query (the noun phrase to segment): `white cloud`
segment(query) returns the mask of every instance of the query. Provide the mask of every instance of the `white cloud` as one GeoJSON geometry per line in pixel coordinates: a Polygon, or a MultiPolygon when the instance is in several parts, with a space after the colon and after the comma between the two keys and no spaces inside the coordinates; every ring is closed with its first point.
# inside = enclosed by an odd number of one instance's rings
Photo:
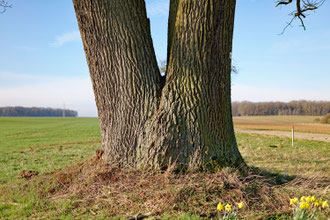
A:
{"type": "Polygon", "coordinates": [[[74,31],[70,32],[64,33],[63,34],[56,36],[55,41],[51,43],[51,46],[54,47],[58,47],[62,46],[67,43],[72,42],[77,42],[81,41],[81,39],[79,31],[74,31]]]}
{"type": "Polygon", "coordinates": [[[148,16],[152,17],[153,16],[167,16],[169,13],[169,0],[147,0],[146,3],[147,12],[148,16]]]}
{"type": "Polygon", "coordinates": [[[91,82],[89,76],[81,78],[55,77],[46,77],[38,79],[34,84],[23,85],[23,86],[0,87],[0,106],[22,106],[31,107],[35,106],[40,107],[45,107],[62,108],[64,103],[65,103],[66,108],[76,110],[78,111],[79,116],[88,117],[97,117],[97,112],[91,82]]]}
{"type": "Polygon", "coordinates": [[[275,87],[267,87],[267,88],[260,86],[261,87],[242,85],[244,84],[234,84],[232,87],[232,101],[245,101],[243,100],[251,101],[281,101],[286,102],[294,100],[312,100],[319,101],[323,100],[328,101],[330,100],[330,93],[322,92],[327,90],[324,88],[320,88],[317,92],[312,88],[294,88],[294,89],[279,87],[281,86],[275,87]]]}

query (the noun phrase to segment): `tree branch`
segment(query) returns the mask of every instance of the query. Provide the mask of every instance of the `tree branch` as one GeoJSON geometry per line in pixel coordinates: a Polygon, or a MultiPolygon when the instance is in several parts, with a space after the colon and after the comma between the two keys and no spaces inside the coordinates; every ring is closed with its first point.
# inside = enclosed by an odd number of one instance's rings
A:
{"type": "MultiPolygon", "coordinates": [[[[283,34],[289,25],[290,27],[294,19],[297,18],[300,20],[301,25],[305,31],[306,29],[306,27],[303,19],[306,18],[307,15],[304,13],[308,11],[313,11],[317,9],[321,6],[322,6],[325,1],[326,0],[296,0],[296,10],[289,14],[294,16],[293,17],[290,22],[286,25],[281,34],[283,34]]],[[[277,7],[280,5],[287,5],[293,2],[293,0],[278,0],[276,6],[277,7]]]]}
{"type": "Polygon", "coordinates": [[[287,0],[289,1],[278,1],[278,4],[275,6],[278,7],[280,5],[284,4],[285,5],[292,3],[292,0],[287,0]]]}
{"type": "Polygon", "coordinates": [[[13,6],[4,0],[0,0],[0,8],[2,8],[0,11],[0,13],[4,13],[5,12],[7,8],[11,8],[13,6]]]}

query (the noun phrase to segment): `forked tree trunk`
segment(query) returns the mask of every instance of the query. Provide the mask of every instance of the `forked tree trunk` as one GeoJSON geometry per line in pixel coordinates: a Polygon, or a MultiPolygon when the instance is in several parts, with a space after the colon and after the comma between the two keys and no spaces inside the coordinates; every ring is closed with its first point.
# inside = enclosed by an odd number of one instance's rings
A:
{"type": "Polygon", "coordinates": [[[235,0],[171,0],[170,7],[168,38],[168,63],[165,83],[163,81],[158,69],[150,33],[150,26],[147,18],[144,0],[73,0],[92,80],[101,128],[102,144],[106,161],[122,166],[163,168],[174,163],[194,169],[216,164],[223,166],[237,166],[243,162],[237,147],[233,128],[230,97],[231,55],[235,4],[235,0]]]}

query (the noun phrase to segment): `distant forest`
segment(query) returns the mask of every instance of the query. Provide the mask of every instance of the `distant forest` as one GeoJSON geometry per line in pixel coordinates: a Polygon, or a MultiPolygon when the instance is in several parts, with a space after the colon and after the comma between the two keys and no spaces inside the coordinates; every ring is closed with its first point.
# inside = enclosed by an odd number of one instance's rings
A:
{"type": "Polygon", "coordinates": [[[78,112],[73,110],[63,109],[46,108],[36,107],[29,108],[25,107],[0,107],[0,117],[64,117],[62,116],[69,117],[76,117],[78,116],[78,112]]]}
{"type": "Polygon", "coordinates": [[[244,102],[232,102],[232,110],[233,116],[248,116],[271,115],[303,115],[318,116],[325,115],[330,113],[330,102],[322,101],[292,101],[287,103],[281,102],[259,102],[253,103],[255,102],[242,101],[244,102]]]}

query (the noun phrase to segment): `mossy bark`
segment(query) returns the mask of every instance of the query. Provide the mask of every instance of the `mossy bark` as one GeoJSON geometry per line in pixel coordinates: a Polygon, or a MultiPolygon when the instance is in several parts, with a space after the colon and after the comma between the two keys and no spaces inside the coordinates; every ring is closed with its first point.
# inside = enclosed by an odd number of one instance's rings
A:
{"type": "Polygon", "coordinates": [[[150,33],[150,25],[146,15],[144,0],[93,0],[73,0],[93,85],[100,123],[103,149],[106,161],[122,166],[163,168],[175,163],[190,168],[204,168],[213,163],[222,166],[238,166],[243,160],[238,150],[233,129],[230,93],[231,57],[235,4],[235,0],[202,0],[198,1],[178,0],[171,0],[168,33],[168,60],[166,78],[162,77],[158,69],[150,33]]]}

